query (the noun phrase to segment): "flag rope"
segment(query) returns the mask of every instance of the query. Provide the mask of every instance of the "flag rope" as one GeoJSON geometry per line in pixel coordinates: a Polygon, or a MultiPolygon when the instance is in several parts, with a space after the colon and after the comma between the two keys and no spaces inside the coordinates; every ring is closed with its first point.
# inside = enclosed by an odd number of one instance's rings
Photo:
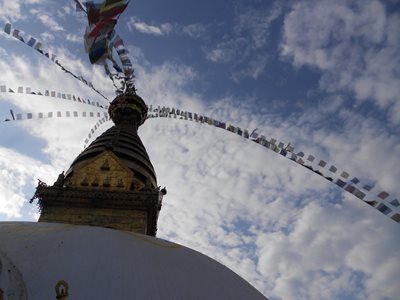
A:
{"type": "Polygon", "coordinates": [[[100,118],[104,117],[108,118],[108,112],[84,111],[59,111],[41,112],[19,113],[14,113],[13,110],[10,110],[11,118],[4,117],[0,119],[0,123],[20,121],[27,120],[50,119],[55,118],[76,118],[80,117],[87,118],[100,118]]]}
{"type": "Polygon", "coordinates": [[[21,30],[13,28],[11,23],[6,23],[4,27],[4,33],[5,33],[27,45],[49,59],[58,66],[65,72],[69,74],[89,87],[106,100],[110,102],[108,98],[101,93],[100,91],[95,88],[91,82],[87,80],[82,76],[77,76],[63,65],[56,59],[56,55],[48,52],[44,50],[43,45],[39,40],[32,36],[26,34],[21,30]]]}
{"type": "Polygon", "coordinates": [[[338,172],[338,168],[330,163],[328,168],[324,168],[329,165],[326,161],[317,159],[314,155],[310,155],[306,156],[303,152],[294,153],[294,148],[290,143],[286,144],[278,141],[274,138],[267,140],[265,136],[258,134],[256,128],[250,135],[248,130],[243,129],[228,123],[219,121],[206,116],[178,109],[166,107],[155,107],[149,106],[149,109],[147,118],[176,118],[189,121],[192,121],[217,127],[238,135],[246,139],[248,139],[274,152],[319,175],[325,179],[335,184],[340,188],[356,197],[387,216],[396,222],[400,223],[400,205],[399,200],[385,191],[376,192],[379,187],[366,184],[361,184],[361,181],[356,177],[351,178],[350,174],[346,171],[338,172]]]}
{"type": "Polygon", "coordinates": [[[88,105],[107,110],[109,106],[100,104],[98,101],[94,101],[87,98],[85,101],[84,97],[80,97],[73,94],[58,92],[60,91],[45,90],[45,93],[38,91],[34,91],[29,87],[18,86],[18,89],[12,89],[4,85],[0,85],[0,93],[8,93],[15,94],[15,93],[28,95],[32,95],[56,98],[59,100],[63,100],[72,101],[88,105]]]}

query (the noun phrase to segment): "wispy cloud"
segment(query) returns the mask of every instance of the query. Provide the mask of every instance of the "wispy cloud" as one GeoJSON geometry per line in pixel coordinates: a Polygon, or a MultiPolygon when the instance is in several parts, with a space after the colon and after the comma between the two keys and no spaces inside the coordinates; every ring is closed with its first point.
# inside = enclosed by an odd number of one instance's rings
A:
{"type": "Polygon", "coordinates": [[[172,31],[172,27],[174,27],[169,23],[165,23],[158,26],[154,25],[151,25],[147,24],[136,17],[130,17],[129,22],[128,20],[127,25],[130,31],[135,30],[136,30],[142,33],[156,35],[167,35],[172,31]]]}
{"type": "Polygon", "coordinates": [[[237,81],[244,77],[252,77],[256,79],[263,73],[267,65],[268,57],[266,49],[271,23],[281,15],[283,8],[279,5],[273,5],[273,8],[258,10],[254,8],[248,8],[244,11],[241,9],[237,9],[231,34],[224,36],[221,42],[214,46],[210,47],[206,50],[206,58],[211,61],[217,63],[228,63],[233,65],[235,69],[232,79],[237,81]]]}
{"type": "Polygon", "coordinates": [[[51,34],[47,32],[45,32],[40,35],[41,39],[45,42],[48,42],[54,40],[54,35],[51,34]]]}
{"type": "Polygon", "coordinates": [[[152,24],[152,25],[148,24],[136,17],[131,17],[127,23],[128,29],[131,31],[135,30],[145,34],[148,34],[160,36],[167,36],[171,34],[182,35],[197,39],[201,37],[205,34],[206,30],[206,26],[202,24],[198,23],[186,25],[184,25],[173,23],[165,23],[157,25],[152,24]]]}
{"type": "Polygon", "coordinates": [[[398,37],[398,29],[400,22],[399,14],[388,14],[380,1],[371,0],[369,1],[356,1],[351,4],[345,1],[309,1],[295,4],[292,12],[285,17],[284,26],[284,35],[281,54],[292,61],[296,67],[309,66],[319,69],[322,73],[320,87],[328,92],[341,91],[351,91],[359,101],[372,100],[379,107],[387,109],[393,123],[400,123],[400,105],[398,100],[400,75],[397,71],[400,64],[400,41],[398,37]]]}
{"type": "Polygon", "coordinates": [[[78,43],[82,43],[83,39],[83,37],[78,35],[74,34],[67,33],[65,37],[66,39],[67,40],[71,42],[78,43]]]}
{"type": "Polygon", "coordinates": [[[1,0],[0,4],[2,8],[0,11],[0,17],[2,21],[9,19],[12,21],[14,21],[22,18],[21,9],[21,7],[19,1],[13,1],[1,0]]]}
{"type": "Polygon", "coordinates": [[[36,16],[42,23],[44,25],[53,31],[64,31],[64,29],[54,18],[49,15],[45,14],[40,14],[36,16]]]}
{"type": "Polygon", "coordinates": [[[203,36],[206,32],[206,26],[202,24],[197,23],[195,24],[190,24],[182,27],[182,32],[187,35],[193,38],[199,38],[203,36]]]}

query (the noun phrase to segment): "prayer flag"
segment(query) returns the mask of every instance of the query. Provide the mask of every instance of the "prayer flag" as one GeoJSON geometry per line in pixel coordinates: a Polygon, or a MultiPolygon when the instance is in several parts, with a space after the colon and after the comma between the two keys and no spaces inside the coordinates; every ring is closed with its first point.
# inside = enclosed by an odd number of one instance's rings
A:
{"type": "Polygon", "coordinates": [[[350,174],[344,171],[341,173],[341,177],[345,178],[346,180],[350,175],[350,174]]]}
{"type": "Polygon", "coordinates": [[[379,198],[384,199],[388,197],[389,195],[390,194],[384,191],[381,192],[377,195],[379,198]]]}
{"type": "Polygon", "coordinates": [[[398,213],[396,213],[392,215],[391,218],[393,220],[398,223],[400,223],[400,214],[398,213]]]}
{"type": "Polygon", "coordinates": [[[18,113],[20,114],[15,115],[17,116],[17,120],[22,120],[22,114],[18,113]]]}
{"type": "Polygon", "coordinates": [[[360,181],[358,178],[354,177],[350,180],[350,181],[355,184],[358,184],[360,181]]]}
{"type": "Polygon", "coordinates": [[[394,206],[394,207],[398,207],[400,205],[400,201],[399,203],[398,199],[392,199],[394,200],[390,201],[390,204],[394,206]]]}
{"type": "Polygon", "coordinates": [[[313,162],[315,158],[313,155],[309,155],[307,159],[308,161],[313,162]]]}
{"type": "Polygon", "coordinates": [[[21,37],[19,33],[21,32],[17,29],[14,29],[12,34],[13,36],[14,37],[19,40],[23,42],[24,42],[23,38],[21,37]]]}
{"type": "Polygon", "coordinates": [[[367,200],[364,202],[373,207],[375,207],[378,202],[373,200],[374,201],[368,200],[367,200]]]}
{"type": "Polygon", "coordinates": [[[57,117],[62,117],[61,112],[57,112],[57,117]]]}
{"type": "Polygon", "coordinates": [[[32,119],[33,116],[32,113],[27,113],[27,119],[32,119]]]}
{"type": "Polygon", "coordinates": [[[364,189],[368,191],[370,191],[373,187],[369,185],[364,185],[363,188],[364,189]]]}
{"type": "Polygon", "coordinates": [[[303,152],[299,152],[295,155],[302,157],[304,157],[305,154],[303,152]]]}
{"type": "Polygon", "coordinates": [[[351,193],[353,193],[353,192],[355,189],[355,187],[351,185],[349,185],[344,189],[347,191],[351,193]]]}
{"type": "Polygon", "coordinates": [[[284,148],[284,143],[283,142],[279,142],[278,147],[280,148],[284,148]]]}
{"type": "Polygon", "coordinates": [[[333,172],[334,174],[337,170],[337,168],[336,167],[332,165],[329,169],[329,171],[333,172]]]}
{"type": "Polygon", "coordinates": [[[271,138],[270,141],[271,144],[275,144],[277,140],[275,138],[271,138]]]}
{"type": "Polygon", "coordinates": [[[18,87],[18,93],[23,93],[23,87],[18,87]]]}
{"type": "Polygon", "coordinates": [[[325,161],[321,160],[320,161],[318,165],[322,167],[325,167],[327,163],[325,161]]]}
{"type": "Polygon", "coordinates": [[[346,182],[342,181],[341,179],[337,179],[335,183],[337,185],[342,188],[346,185],[346,182]]]}
{"type": "Polygon", "coordinates": [[[257,138],[258,136],[259,135],[255,132],[259,129],[257,128],[253,130],[250,135],[250,138],[257,138]]]}
{"type": "Polygon", "coordinates": [[[384,204],[382,203],[380,203],[377,207],[377,209],[386,215],[390,213],[392,210],[384,204]]]}
{"type": "Polygon", "coordinates": [[[357,189],[355,189],[355,191],[353,193],[356,197],[362,200],[363,200],[366,195],[366,194],[357,189]]]}
{"type": "Polygon", "coordinates": [[[0,86],[0,91],[3,92],[7,92],[7,89],[5,85],[1,85],[3,86],[0,86]]]}
{"type": "Polygon", "coordinates": [[[287,151],[289,152],[293,152],[294,151],[294,147],[290,145],[289,144],[286,148],[287,151]]]}
{"type": "Polygon", "coordinates": [[[6,32],[7,34],[11,34],[11,25],[12,24],[8,23],[5,25],[4,32],[6,32]]]}
{"type": "Polygon", "coordinates": [[[36,43],[36,39],[34,37],[30,37],[29,41],[28,41],[27,45],[31,47],[36,43]]]}

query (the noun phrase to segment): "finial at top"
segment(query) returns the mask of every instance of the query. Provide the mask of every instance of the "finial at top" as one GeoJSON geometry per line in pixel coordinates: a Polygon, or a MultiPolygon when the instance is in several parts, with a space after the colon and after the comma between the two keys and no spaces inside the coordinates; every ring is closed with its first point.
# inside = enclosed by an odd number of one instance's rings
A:
{"type": "Polygon", "coordinates": [[[109,115],[113,122],[117,125],[124,123],[133,125],[137,128],[145,122],[147,115],[148,109],[143,99],[134,92],[129,93],[124,93],[117,96],[111,103],[108,110],[109,115]]]}

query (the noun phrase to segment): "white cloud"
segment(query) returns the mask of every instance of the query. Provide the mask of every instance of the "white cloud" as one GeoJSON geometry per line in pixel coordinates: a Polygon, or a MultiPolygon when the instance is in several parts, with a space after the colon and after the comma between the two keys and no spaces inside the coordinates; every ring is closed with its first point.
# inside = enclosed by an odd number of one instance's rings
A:
{"type": "Polygon", "coordinates": [[[24,18],[23,17],[21,13],[21,5],[20,1],[14,1],[0,0],[0,20],[5,21],[7,20],[14,21],[24,18]]]}
{"type": "Polygon", "coordinates": [[[42,14],[38,14],[37,17],[42,23],[44,25],[50,29],[57,32],[58,31],[64,31],[64,28],[52,17],[50,15],[41,13],[42,14]]]}
{"type": "Polygon", "coordinates": [[[278,4],[274,4],[272,8],[258,10],[253,8],[247,9],[245,11],[239,10],[236,11],[235,19],[231,34],[224,36],[221,42],[207,50],[206,51],[206,58],[212,62],[219,63],[231,64],[236,68],[231,78],[237,81],[245,77],[251,77],[256,79],[265,71],[269,58],[266,49],[271,24],[281,15],[282,7],[278,4]]]}
{"type": "MultiPolygon", "coordinates": [[[[399,257],[395,250],[400,241],[396,238],[397,224],[354,197],[341,196],[335,186],[308,171],[252,143],[243,141],[237,136],[212,127],[181,121],[160,119],[147,121],[140,132],[157,172],[160,186],[166,185],[168,190],[160,217],[159,236],[185,244],[217,259],[243,276],[272,299],[305,299],[359,298],[376,299],[393,298],[400,290],[393,282],[380,286],[379,282],[390,276],[397,279],[400,271],[389,267],[399,257]],[[352,259],[353,252],[369,261],[370,256],[385,257],[388,261],[376,260],[367,269],[352,259]],[[381,239],[378,244],[370,230],[378,230],[381,239]]],[[[185,106],[191,111],[204,112],[218,119],[231,121],[246,128],[258,128],[268,136],[280,137],[285,141],[292,141],[299,150],[307,149],[349,171],[362,177],[377,179],[390,191],[397,192],[396,179],[400,175],[397,170],[385,171],[400,153],[398,138],[379,135],[380,124],[354,114],[349,119],[347,111],[341,109],[342,99],[328,99],[319,107],[295,116],[282,119],[262,108],[255,114],[250,100],[225,99],[207,106],[194,95],[183,91],[189,82],[187,68],[166,64],[160,67],[138,71],[139,94],[152,102],[180,107],[185,106]],[[333,113],[337,113],[344,124],[344,130],[334,134],[322,121],[333,113]],[[323,127],[316,132],[317,124],[323,127]]]]}
{"type": "MultiPolygon", "coordinates": [[[[7,219],[21,217],[21,208],[26,202],[26,197],[23,192],[23,188],[27,185],[37,184],[34,180],[39,177],[44,180],[49,179],[49,175],[55,172],[53,168],[38,161],[14,151],[6,148],[0,147],[0,196],[0,218],[3,214],[7,219]]],[[[8,126],[10,130],[12,128],[8,126]]]]}
{"type": "Polygon", "coordinates": [[[53,37],[55,36],[47,32],[45,32],[40,35],[41,39],[45,42],[48,42],[54,40],[55,37],[53,37]]]}
{"type": "Polygon", "coordinates": [[[197,23],[195,24],[190,24],[182,27],[182,29],[183,33],[193,38],[198,38],[202,37],[205,33],[206,31],[206,27],[202,24],[197,23]]]}
{"type": "Polygon", "coordinates": [[[206,30],[206,26],[202,24],[196,23],[197,24],[182,25],[174,23],[165,23],[158,25],[152,25],[148,24],[141,20],[137,17],[131,17],[127,23],[128,29],[131,31],[136,30],[142,33],[147,34],[162,36],[167,36],[173,33],[179,35],[183,35],[191,37],[196,39],[201,37],[205,34],[206,30]]]}
{"type": "Polygon", "coordinates": [[[152,25],[147,24],[136,17],[130,17],[129,22],[128,20],[127,25],[130,31],[135,30],[136,30],[142,33],[156,35],[167,35],[173,30],[173,26],[171,24],[167,23],[162,24],[158,26],[152,25]]]}
{"type": "Polygon", "coordinates": [[[380,107],[389,109],[389,113],[394,123],[400,122],[400,105],[397,100],[400,89],[398,82],[400,78],[397,71],[400,60],[400,40],[397,33],[400,25],[400,16],[394,13],[390,14],[386,13],[384,5],[380,2],[375,0],[355,1],[351,3],[344,1],[306,1],[295,4],[292,11],[285,17],[284,26],[284,35],[281,54],[291,60],[296,67],[309,66],[319,69],[322,73],[320,84],[321,88],[329,92],[342,91],[351,91],[359,101],[372,100],[380,107]]]}
{"type": "Polygon", "coordinates": [[[71,34],[69,33],[65,35],[66,40],[67,40],[71,42],[78,43],[82,43],[83,39],[83,37],[75,34],[71,34]]]}

